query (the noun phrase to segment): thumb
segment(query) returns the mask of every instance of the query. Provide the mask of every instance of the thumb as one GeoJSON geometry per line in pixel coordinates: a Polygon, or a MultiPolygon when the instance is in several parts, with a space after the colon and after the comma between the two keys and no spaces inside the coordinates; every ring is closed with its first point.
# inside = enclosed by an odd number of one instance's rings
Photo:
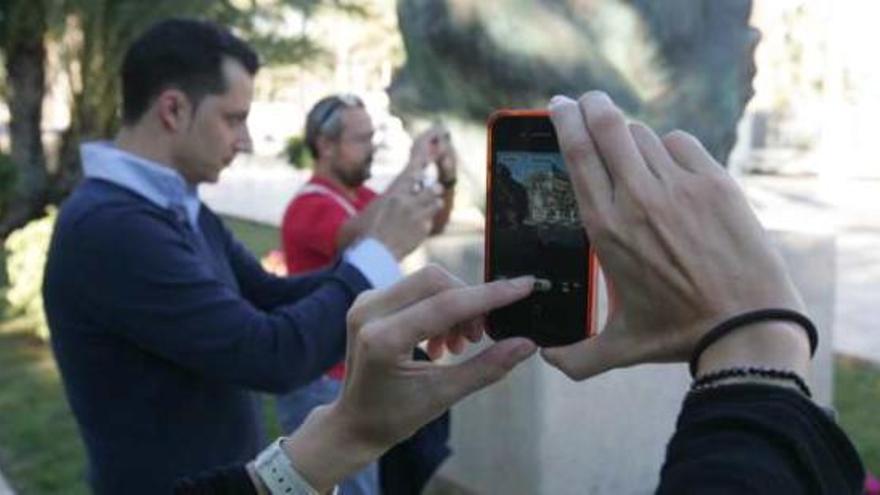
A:
{"type": "Polygon", "coordinates": [[[547,348],[542,349],[541,356],[546,362],[564,373],[570,378],[577,381],[586,379],[622,365],[628,347],[619,336],[623,333],[623,320],[619,316],[611,319],[598,335],[567,346],[547,348]]]}
{"type": "Polygon", "coordinates": [[[438,382],[442,384],[439,392],[443,403],[451,405],[457,402],[461,399],[502,379],[517,365],[534,354],[537,348],[533,342],[524,338],[510,338],[495,343],[475,356],[461,363],[447,367],[442,370],[444,378],[438,382]]]}

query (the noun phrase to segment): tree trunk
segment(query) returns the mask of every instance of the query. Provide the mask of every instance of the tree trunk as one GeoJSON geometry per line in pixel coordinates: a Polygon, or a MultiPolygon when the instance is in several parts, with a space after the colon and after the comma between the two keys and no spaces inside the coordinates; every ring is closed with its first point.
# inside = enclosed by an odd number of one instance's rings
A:
{"type": "Polygon", "coordinates": [[[43,2],[39,1],[20,2],[12,11],[10,18],[6,19],[6,38],[4,47],[10,117],[10,137],[11,157],[17,168],[18,176],[13,196],[0,216],[0,237],[5,237],[8,233],[40,215],[46,204],[46,189],[47,179],[45,153],[42,141],[42,107],[45,90],[45,71],[46,51],[44,40],[46,33],[46,13],[43,2]]]}

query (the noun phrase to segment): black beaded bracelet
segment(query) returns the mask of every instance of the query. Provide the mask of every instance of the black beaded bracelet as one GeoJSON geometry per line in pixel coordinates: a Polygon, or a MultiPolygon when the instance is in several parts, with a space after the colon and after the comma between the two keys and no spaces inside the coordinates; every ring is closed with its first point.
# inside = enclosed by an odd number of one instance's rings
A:
{"type": "Polygon", "coordinates": [[[703,336],[696,345],[689,363],[690,372],[692,377],[696,376],[697,365],[702,354],[712,344],[732,331],[741,327],[757,323],[769,321],[787,321],[800,325],[805,331],[809,339],[811,356],[815,353],[818,343],[818,332],[812,321],[806,316],[796,311],[787,309],[770,308],[746,312],[730,318],[718,324],[703,336]]]}
{"type": "Polygon", "coordinates": [[[734,367],[720,370],[705,374],[695,379],[692,383],[690,390],[693,392],[712,387],[719,382],[731,378],[759,377],[767,379],[786,381],[792,382],[803,394],[812,399],[812,394],[810,389],[804,380],[797,374],[791,371],[771,368],[753,367],[734,367]]]}

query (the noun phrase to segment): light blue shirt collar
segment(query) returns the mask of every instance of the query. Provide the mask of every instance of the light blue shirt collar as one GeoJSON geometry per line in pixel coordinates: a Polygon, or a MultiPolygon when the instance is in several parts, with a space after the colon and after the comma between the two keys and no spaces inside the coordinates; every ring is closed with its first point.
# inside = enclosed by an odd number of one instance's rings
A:
{"type": "Polygon", "coordinates": [[[117,148],[111,141],[96,141],[82,144],[80,150],[85,177],[104,180],[134,192],[159,207],[176,211],[182,207],[191,226],[198,232],[198,216],[201,205],[195,186],[189,185],[177,171],[169,167],[117,148]]]}

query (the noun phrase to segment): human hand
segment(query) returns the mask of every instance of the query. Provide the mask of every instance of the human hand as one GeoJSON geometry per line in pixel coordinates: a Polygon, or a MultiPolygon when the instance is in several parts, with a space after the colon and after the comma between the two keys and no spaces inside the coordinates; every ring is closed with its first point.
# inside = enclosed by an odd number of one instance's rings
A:
{"type": "Polygon", "coordinates": [[[441,269],[430,265],[386,290],[366,292],[357,299],[348,315],[347,375],[342,394],[333,404],[315,410],[284,445],[297,470],[321,493],[366,464],[468,395],[500,380],[516,365],[534,353],[536,346],[527,339],[515,338],[497,342],[470,359],[454,365],[444,365],[411,359],[414,347],[424,340],[445,340],[452,334],[467,334],[472,340],[482,334],[483,316],[488,311],[526,297],[532,291],[533,279],[528,277],[468,287],[441,269]]]}
{"type": "Polygon", "coordinates": [[[413,141],[410,151],[409,160],[400,177],[409,178],[417,177],[421,179],[427,166],[433,163],[438,165],[438,173],[441,178],[449,178],[445,173],[455,174],[455,152],[449,132],[442,124],[436,123],[418,135],[413,141]]]}
{"type": "MultiPolygon", "coordinates": [[[[779,257],[737,185],[693,136],[676,130],[661,139],[643,124],[627,124],[622,113],[604,93],[588,92],[578,102],[562,97],[554,98],[549,107],[576,196],[582,221],[607,276],[616,290],[617,307],[603,331],[593,338],[565,347],[542,350],[543,358],[573,378],[583,379],[610,369],[647,362],[687,361],[697,341],[716,323],[740,312],[771,307],[803,311],[803,305],[779,257]]],[[[794,347],[805,348],[807,340],[799,329],[787,327],[790,332],[784,335],[794,347]]]]}
{"type": "Polygon", "coordinates": [[[454,184],[457,174],[457,154],[451,142],[451,138],[448,130],[440,124],[435,125],[418,135],[414,140],[411,148],[409,161],[401,172],[386,189],[386,193],[401,193],[417,191],[424,188],[425,168],[433,162],[438,168],[438,181],[442,184],[454,184]]]}
{"type": "Polygon", "coordinates": [[[448,130],[442,124],[436,123],[418,135],[413,141],[410,152],[410,164],[421,165],[422,168],[428,164],[434,162],[446,151],[450,144],[450,138],[448,130]]]}
{"type": "Polygon", "coordinates": [[[375,210],[366,218],[369,222],[365,231],[366,237],[372,237],[383,243],[399,261],[421,244],[428,236],[431,230],[433,217],[442,208],[443,204],[435,188],[410,188],[387,191],[375,201],[375,210]]]}
{"type": "Polygon", "coordinates": [[[447,187],[455,184],[457,177],[458,156],[457,151],[452,142],[451,135],[446,127],[439,123],[432,128],[436,131],[431,138],[430,145],[434,147],[433,151],[436,155],[435,164],[437,168],[437,172],[438,182],[447,187]]]}

